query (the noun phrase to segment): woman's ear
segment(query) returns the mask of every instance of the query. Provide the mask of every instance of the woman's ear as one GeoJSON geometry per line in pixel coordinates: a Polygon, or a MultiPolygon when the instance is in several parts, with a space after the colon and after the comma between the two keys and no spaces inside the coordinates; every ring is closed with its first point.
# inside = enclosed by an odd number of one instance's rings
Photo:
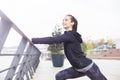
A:
{"type": "Polygon", "coordinates": [[[74,25],[74,22],[71,22],[72,26],[74,25]]]}

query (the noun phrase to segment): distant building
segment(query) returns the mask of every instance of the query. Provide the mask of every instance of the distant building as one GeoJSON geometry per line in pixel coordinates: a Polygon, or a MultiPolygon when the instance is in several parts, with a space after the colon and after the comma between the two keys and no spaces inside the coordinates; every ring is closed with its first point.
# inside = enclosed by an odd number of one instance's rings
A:
{"type": "Polygon", "coordinates": [[[120,49],[120,39],[116,39],[114,40],[114,44],[116,48],[116,49],[120,49]]]}

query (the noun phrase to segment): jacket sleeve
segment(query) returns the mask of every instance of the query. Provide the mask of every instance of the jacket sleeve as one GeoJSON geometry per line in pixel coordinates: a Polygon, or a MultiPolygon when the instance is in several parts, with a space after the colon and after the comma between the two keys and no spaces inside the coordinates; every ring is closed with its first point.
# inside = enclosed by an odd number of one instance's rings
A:
{"type": "Polygon", "coordinates": [[[32,38],[32,42],[35,44],[52,44],[57,43],[68,42],[72,42],[73,40],[72,35],[68,33],[66,34],[64,34],[59,36],[51,37],[37,38],[32,38]]]}

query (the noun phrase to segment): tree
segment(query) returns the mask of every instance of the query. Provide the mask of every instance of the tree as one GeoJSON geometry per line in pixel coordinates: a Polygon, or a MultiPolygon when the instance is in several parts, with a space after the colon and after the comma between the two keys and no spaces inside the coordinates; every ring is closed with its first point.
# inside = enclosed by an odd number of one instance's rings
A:
{"type": "Polygon", "coordinates": [[[100,41],[100,43],[101,45],[105,43],[105,41],[103,37],[100,41]]]}
{"type": "MultiPolygon", "coordinates": [[[[49,51],[51,51],[51,56],[52,62],[54,67],[62,67],[64,62],[64,55],[62,51],[63,49],[63,44],[62,43],[60,44],[50,44],[48,48],[49,51]]],[[[53,32],[52,31],[52,35],[53,37],[58,36],[62,34],[62,29],[57,25],[56,25],[53,32]]]]}
{"type": "Polygon", "coordinates": [[[84,42],[81,44],[82,50],[85,54],[87,50],[87,46],[85,42],[84,42]]]}
{"type": "Polygon", "coordinates": [[[111,39],[110,39],[106,41],[109,43],[107,44],[112,45],[113,44],[113,40],[111,39]]]}
{"type": "MultiPolygon", "coordinates": [[[[63,50],[63,44],[61,43],[59,44],[50,44],[48,48],[49,52],[50,50],[52,54],[61,54],[62,53],[61,50],[63,50]]],[[[62,34],[62,30],[59,25],[56,25],[53,32],[52,33],[53,38],[54,36],[58,36],[62,34]]]]}

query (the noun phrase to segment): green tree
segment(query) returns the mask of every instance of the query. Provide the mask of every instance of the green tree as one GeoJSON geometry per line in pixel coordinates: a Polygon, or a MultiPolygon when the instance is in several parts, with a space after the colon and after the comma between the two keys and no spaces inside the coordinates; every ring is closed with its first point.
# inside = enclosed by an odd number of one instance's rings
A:
{"type": "Polygon", "coordinates": [[[107,41],[109,45],[113,45],[113,41],[114,40],[111,39],[107,40],[107,41]]]}
{"type": "MultiPolygon", "coordinates": [[[[61,44],[50,44],[48,48],[49,51],[53,54],[61,54],[62,53],[61,50],[63,50],[63,43],[59,43],[61,44]]],[[[62,30],[59,25],[56,25],[53,32],[52,31],[52,35],[53,37],[58,36],[62,34],[62,30]]]]}
{"type": "Polygon", "coordinates": [[[81,44],[82,50],[85,54],[87,50],[87,46],[85,42],[84,42],[81,44]]]}

